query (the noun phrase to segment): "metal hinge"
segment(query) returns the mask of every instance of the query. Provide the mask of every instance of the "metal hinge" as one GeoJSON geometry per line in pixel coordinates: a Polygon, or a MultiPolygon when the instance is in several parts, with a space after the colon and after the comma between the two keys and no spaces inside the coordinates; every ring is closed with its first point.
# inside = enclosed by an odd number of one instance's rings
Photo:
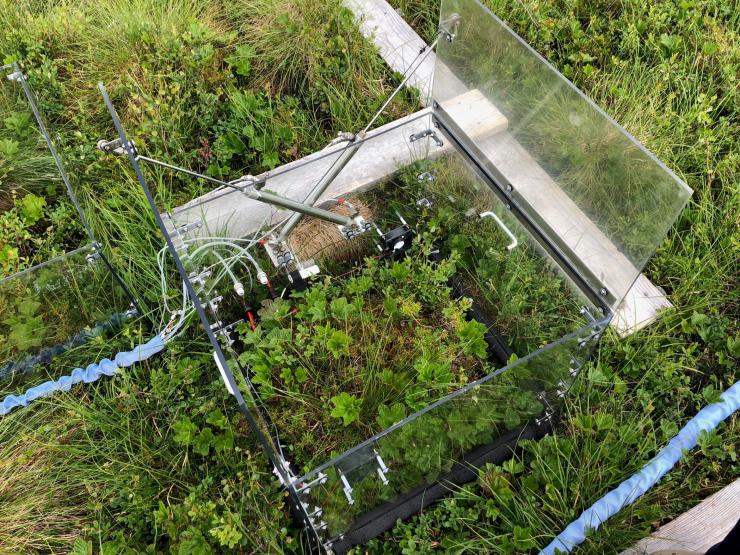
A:
{"type": "MultiPolygon", "coordinates": [[[[97,148],[106,154],[121,156],[126,154],[126,150],[121,139],[119,138],[109,141],[102,139],[97,142],[97,148]]],[[[138,155],[135,145],[133,141],[128,141],[128,146],[134,155],[138,155]]]]}

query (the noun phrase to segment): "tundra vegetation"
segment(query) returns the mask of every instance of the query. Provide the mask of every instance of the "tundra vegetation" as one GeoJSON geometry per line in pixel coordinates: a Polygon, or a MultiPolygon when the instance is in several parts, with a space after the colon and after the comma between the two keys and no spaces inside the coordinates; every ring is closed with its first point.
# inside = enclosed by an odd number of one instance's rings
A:
{"type": "MultiPolygon", "coordinates": [[[[740,19],[738,3],[714,0],[511,2],[487,0],[488,6],[693,187],[696,193],[647,269],[648,278],[665,290],[675,307],[649,328],[623,340],[608,332],[597,354],[568,392],[554,434],[538,442],[523,442],[523,451],[505,465],[482,468],[477,482],[451,492],[445,499],[362,548],[371,553],[426,553],[434,551],[520,553],[539,549],[581,511],[649,460],[691,416],[735,381],[740,345],[738,322],[738,220],[740,19]]],[[[147,320],[159,321],[160,286],[155,256],[162,244],[145,200],[127,166],[102,158],[94,143],[113,134],[94,83],[104,81],[140,151],[222,177],[262,171],[320,149],[339,131],[359,129],[399,81],[359,32],[341,1],[277,0],[88,0],[73,2],[1,1],[0,50],[5,62],[18,61],[28,75],[95,231],[124,279],[133,285],[149,319],[128,323],[114,337],[95,339],[47,368],[56,375],[131,347],[150,335],[147,320]]],[[[109,379],[42,401],[0,419],[0,552],[138,553],[301,552],[300,537],[264,456],[220,381],[202,333],[195,326],[161,356],[109,379]]],[[[404,326],[414,317],[428,326],[441,310],[444,324],[406,336],[415,364],[397,369],[420,395],[436,395],[485,373],[488,363],[475,328],[458,317],[465,306],[440,288],[423,304],[392,302],[404,286],[418,296],[426,290],[401,276],[412,269],[430,283],[443,283],[452,267],[467,268],[471,285],[509,278],[523,293],[481,287],[480,301],[502,309],[500,325],[517,353],[530,350],[572,324],[573,299],[554,277],[498,251],[482,258],[461,216],[440,209],[423,216],[446,232],[432,238],[452,255],[445,264],[432,265],[423,257],[424,239],[410,259],[387,267],[371,261],[355,274],[322,284],[293,300],[299,313],[283,316],[281,303],[266,308],[258,334],[241,331],[248,342],[279,341],[286,338],[286,317],[296,321],[290,335],[317,349],[315,356],[263,381],[266,403],[280,404],[290,397],[324,396],[321,417],[331,436],[351,443],[415,408],[414,401],[381,386],[386,369],[374,362],[377,344],[364,334],[385,325],[404,326]],[[345,372],[350,353],[360,353],[372,379],[313,392],[312,363],[345,372]],[[311,345],[315,333],[326,333],[326,343],[311,345]]],[[[19,94],[4,82],[0,104],[0,275],[5,276],[78,246],[85,236],[19,94]]],[[[649,493],[588,538],[582,553],[616,553],[739,476],[737,415],[712,432],[649,493]]],[[[429,41],[436,29],[437,0],[393,0],[406,19],[429,41]]],[[[171,206],[196,193],[194,183],[155,171],[151,181],[161,204],[171,206]]],[[[26,304],[17,323],[0,316],[1,335],[18,338],[33,330],[36,309],[26,304]]],[[[388,110],[380,124],[416,109],[415,94],[405,92],[388,110]]],[[[301,428],[289,428],[297,453],[310,445],[301,428]]],[[[397,183],[414,188],[414,175],[400,176],[397,183]]]]}

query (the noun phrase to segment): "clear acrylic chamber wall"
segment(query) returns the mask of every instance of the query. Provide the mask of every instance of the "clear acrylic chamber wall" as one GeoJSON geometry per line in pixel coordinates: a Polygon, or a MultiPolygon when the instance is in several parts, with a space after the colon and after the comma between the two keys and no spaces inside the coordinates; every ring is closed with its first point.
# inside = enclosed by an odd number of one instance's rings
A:
{"type": "MultiPolygon", "coordinates": [[[[690,196],[688,187],[476,0],[443,0],[431,108],[374,130],[350,144],[339,144],[273,171],[228,182],[181,172],[176,180],[162,178],[174,166],[151,161],[130,144],[107,96],[108,107],[118,127],[118,149],[134,166],[211,342],[220,373],[259,437],[312,541],[339,553],[374,536],[444,493],[442,484],[461,483],[475,476],[470,467],[506,458],[520,437],[539,437],[546,432],[561,399],[645,265],[690,196]],[[486,361],[453,388],[436,388],[436,396],[384,423],[368,422],[353,445],[326,443],[320,422],[311,428],[310,438],[293,440],[283,424],[309,403],[304,395],[276,404],[275,386],[254,361],[282,357],[293,339],[291,328],[257,341],[236,337],[234,330],[250,325],[245,315],[261,303],[291,319],[290,302],[303,303],[311,291],[299,292],[278,274],[306,272],[318,262],[315,283],[331,283],[380,264],[399,265],[395,257],[377,257],[376,245],[402,224],[427,248],[421,269],[451,261],[454,268],[443,288],[451,297],[472,299],[464,317],[486,325],[486,361]],[[216,284],[222,259],[203,257],[203,245],[262,244],[293,213],[256,200],[259,192],[301,203],[349,149],[357,150],[314,206],[325,208],[346,202],[367,208],[365,218],[371,225],[341,262],[326,263],[320,254],[277,270],[263,251],[252,249],[243,282],[268,273],[266,281],[286,283],[279,301],[236,294],[239,277],[216,284]]],[[[376,299],[368,292],[364,308],[371,314],[376,299]]],[[[414,317],[425,316],[422,302],[414,317]]]]}
{"type": "Polygon", "coordinates": [[[0,134],[1,138],[0,171],[2,178],[0,205],[6,225],[18,224],[31,236],[44,233],[44,229],[51,224],[48,212],[60,206],[77,215],[79,232],[62,254],[36,264],[39,258],[31,242],[20,245],[6,245],[0,260],[0,397],[17,393],[48,378],[57,378],[73,369],[75,364],[90,364],[89,360],[63,359],[53,372],[48,365],[60,357],[66,357],[93,338],[108,333],[134,314],[132,299],[96,245],[67,177],[64,162],[59,156],[55,138],[49,132],[50,126],[39,109],[26,77],[16,63],[3,67],[0,88],[0,134]]]}

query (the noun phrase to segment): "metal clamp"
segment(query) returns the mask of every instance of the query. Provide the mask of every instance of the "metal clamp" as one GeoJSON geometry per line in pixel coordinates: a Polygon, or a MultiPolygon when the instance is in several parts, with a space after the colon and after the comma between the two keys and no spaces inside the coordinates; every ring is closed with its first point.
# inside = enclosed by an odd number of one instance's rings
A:
{"type": "Polygon", "coordinates": [[[427,137],[431,137],[434,141],[438,147],[443,147],[444,143],[439,137],[435,131],[431,129],[427,129],[427,130],[417,133],[411,135],[409,139],[412,143],[427,137]]]}
{"type": "Polygon", "coordinates": [[[278,268],[283,268],[287,266],[296,259],[296,258],[286,241],[273,240],[267,242],[265,245],[265,249],[274,266],[278,268]]]}
{"type": "Polygon", "coordinates": [[[137,153],[135,145],[133,141],[129,141],[127,145],[125,146],[120,138],[109,141],[102,139],[97,142],[97,148],[106,154],[120,156],[126,154],[126,146],[128,146],[132,151],[135,156],[137,153]]]}
{"type": "Polygon", "coordinates": [[[372,226],[360,216],[354,218],[352,225],[347,225],[337,226],[341,234],[346,240],[350,240],[370,230],[372,226]]]}
{"type": "MultiPolygon", "coordinates": [[[[23,74],[20,70],[16,70],[7,75],[7,79],[11,81],[19,82],[23,80],[24,79],[24,75],[23,74]]],[[[5,66],[3,67],[7,67],[9,66],[5,66]]]]}
{"type": "Polygon", "coordinates": [[[490,212],[484,212],[480,214],[480,218],[484,218],[489,217],[494,219],[497,224],[505,233],[512,241],[506,248],[509,251],[511,251],[518,246],[519,243],[517,238],[509,229],[499,217],[495,213],[488,211],[490,212]]]}
{"type": "Polygon", "coordinates": [[[87,263],[91,265],[98,261],[101,257],[101,251],[98,245],[93,245],[92,252],[85,257],[87,263]]]}
{"type": "Polygon", "coordinates": [[[350,132],[339,132],[336,137],[331,141],[329,143],[326,148],[328,148],[344,142],[351,142],[355,140],[355,134],[350,132]]]}
{"type": "Polygon", "coordinates": [[[461,17],[458,13],[454,13],[449,16],[451,17],[440,23],[439,32],[445,39],[449,43],[453,42],[457,34],[461,17]]]}
{"type": "Polygon", "coordinates": [[[328,477],[324,472],[319,472],[316,478],[309,482],[304,483],[300,487],[295,489],[295,493],[309,493],[312,487],[316,485],[322,485],[328,481],[328,477]]]}

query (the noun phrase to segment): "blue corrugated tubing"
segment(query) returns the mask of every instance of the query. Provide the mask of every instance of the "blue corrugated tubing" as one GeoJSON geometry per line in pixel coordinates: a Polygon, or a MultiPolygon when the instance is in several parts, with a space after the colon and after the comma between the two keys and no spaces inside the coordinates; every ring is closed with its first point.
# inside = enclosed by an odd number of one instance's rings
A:
{"type": "Polygon", "coordinates": [[[585,540],[587,532],[597,528],[609,518],[636,500],[648,490],[680,460],[684,450],[689,450],[694,447],[701,432],[713,430],[724,420],[740,408],[740,381],[721,394],[722,401],[707,406],[697,413],[659,453],[637,473],[600,499],[585,511],[548,545],[541,551],[539,555],[554,555],[558,552],[567,553],[585,540]]]}
{"type": "Polygon", "coordinates": [[[73,385],[80,383],[91,383],[103,376],[113,376],[119,368],[127,368],[138,362],[143,361],[165,349],[165,341],[158,335],[146,343],[136,347],[132,351],[119,353],[112,360],[104,359],[98,363],[89,365],[86,369],[78,368],[72,371],[71,375],[61,377],[59,380],[46,382],[38,386],[29,389],[24,394],[7,396],[0,404],[0,416],[7,414],[14,408],[27,406],[32,402],[40,398],[49,396],[58,391],[69,391],[73,385]]]}

